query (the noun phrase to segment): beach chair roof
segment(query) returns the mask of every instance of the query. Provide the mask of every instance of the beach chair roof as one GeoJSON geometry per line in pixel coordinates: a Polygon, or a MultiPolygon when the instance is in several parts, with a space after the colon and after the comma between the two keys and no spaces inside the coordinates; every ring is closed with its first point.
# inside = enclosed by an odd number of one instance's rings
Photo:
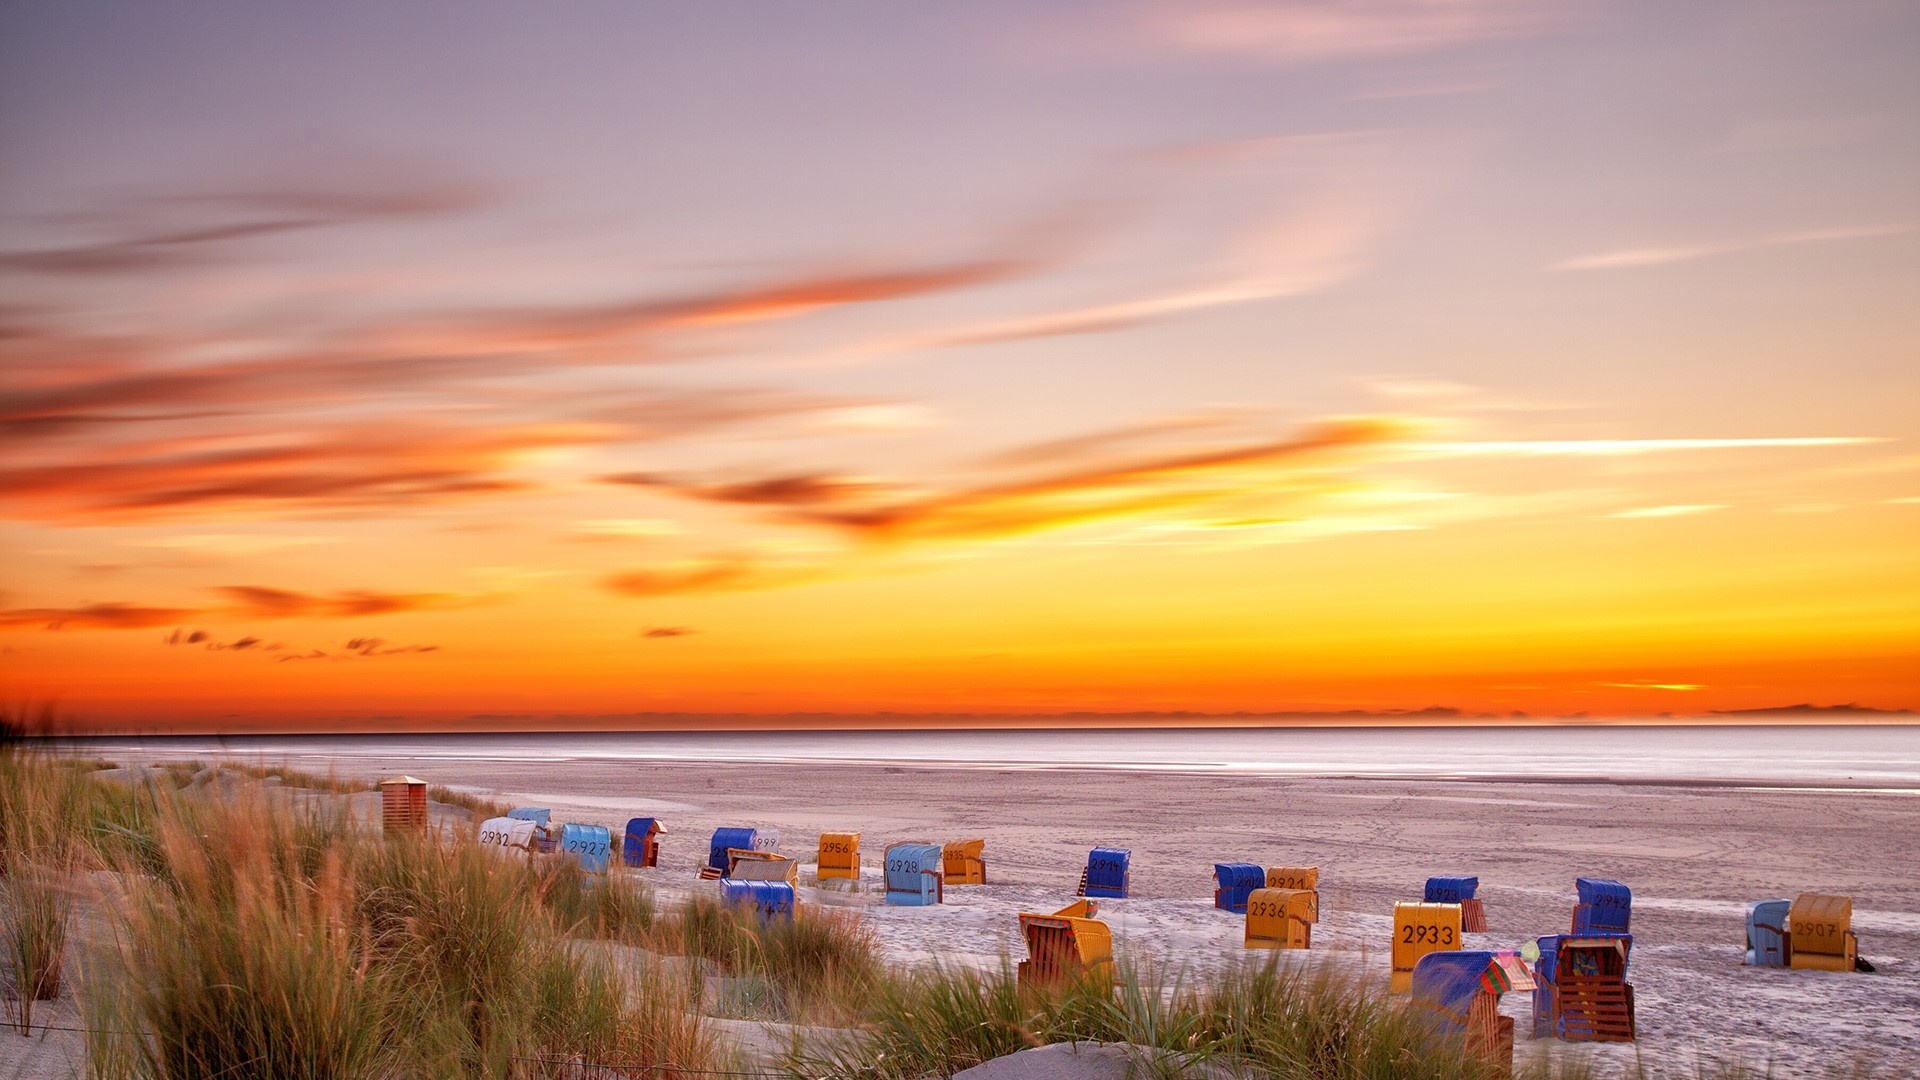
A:
{"type": "Polygon", "coordinates": [[[401,775],[380,781],[378,785],[383,787],[392,785],[425,786],[427,781],[408,775],[401,775]]]}
{"type": "Polygon", "coordinates": [[[1458,902],[1462,900],[1474,898],[1478,883],[1478,876],[1434,876],[1427,879],[1424,890],[1424,902],[1458,902]]]}
{"type": "Polygon", "coordinates": [[[1239,886],[1244,887],[1260,888],[1265,886],[1266,878],[1266,868],[1256,864],[1243,862],[1215,863],[1215,874],[1217,882],[1224,888],[1239,886]]]}
{"type": "Polygon", "coordinates": [[[1464,1030],[1469,1005],[1476,994],[1486,992],[1497,996],[1509,990],[1528,991],[1535,989],[1534,977],[1516,951],[1451,951],[1430,953],[1420,958],[1412,972],[1412,999],[1433,1008],[1444,1031],[1464,1030]]]}
{"type": "Polygon", "coordinates": [[[1618,902],[1616,906],[1626,906],[1631,901],[1631,891],[1629,887],[1616,880],[1579,877],[1575,879],[1576,889],[1580,904],[1600,904],[1609,900],[1618,902]]]}

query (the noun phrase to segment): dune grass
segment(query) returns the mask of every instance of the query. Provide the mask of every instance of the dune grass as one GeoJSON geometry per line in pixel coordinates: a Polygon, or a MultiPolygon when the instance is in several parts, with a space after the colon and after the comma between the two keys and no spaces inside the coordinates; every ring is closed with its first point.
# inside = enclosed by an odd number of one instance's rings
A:
{"type": "MultiPolygon", "coordinates": [[[[506,860],[458,835],[384,836],[355,822],[344,803],[289,804],[257,788],[180,789],[170,781],[133,786],[104,782],[57,759],[0,745],[0,818],[6,825],[8,917],[42,908],[18,903],[55,859],[114,873],[122,893],[92,912],[109,942],[63,990],[78,993],[88,1029],[89,1073],[96,1077],[493,1077],[649,1075],[649,1069],[729,1069],[737,1065],[683,987],[643,965],[575,948],[576,936],[640,937],[652,922],[652,899],[626,881],[587,879],[560,860],[506,860]]],[[[62,951],[45,919],[26,927],[39,955],[62,951]]],[[[9,959],[35,951],[9,948],[9,959]]]]}
{"type": "Polygon", "coordinates": [[[64,955],[73,902],[71,875],[67,868],[15,861],[0,886],[0,950],[5,960],[6,1020],[23,1035],[31,1034],[35,1001],[57,998],[61,992],[64,955]]]}

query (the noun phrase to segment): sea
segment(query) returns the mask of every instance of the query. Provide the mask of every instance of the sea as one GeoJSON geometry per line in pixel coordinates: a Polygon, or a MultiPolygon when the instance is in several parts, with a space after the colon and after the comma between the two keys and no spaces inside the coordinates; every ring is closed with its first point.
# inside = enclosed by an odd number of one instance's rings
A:
{"type": "Polygon", "coordinates": [[[324,763],[347,771],[360,761],[388,767],[410,760],[553,763],[688,762],[1029,770],[1066,769],[1263,776],[1517,782],[1701,784],[1920,795],[1920,725],[1769,725],[1657,726],[1620,723],[1544,726],[1058,728],[721,731],[602,731],[98,737],[60,740],[70,750],[114,759],[229,758],[306,766],[324,763]]]}

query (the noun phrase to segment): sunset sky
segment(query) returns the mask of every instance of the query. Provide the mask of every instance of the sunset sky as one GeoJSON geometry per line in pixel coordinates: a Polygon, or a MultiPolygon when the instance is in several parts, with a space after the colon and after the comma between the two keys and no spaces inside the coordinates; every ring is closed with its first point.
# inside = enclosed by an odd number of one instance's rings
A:
{"type": "Polygon", "coordinates": [[[1643,717],[1814,702],[1920,709],[1920,7],[1902,2],[1400,0],[1063,4],[143,4],[66,2],[0,7],[0,695],[90,724],[245,728],[690,713],[1458,710],[1643,717]]]}

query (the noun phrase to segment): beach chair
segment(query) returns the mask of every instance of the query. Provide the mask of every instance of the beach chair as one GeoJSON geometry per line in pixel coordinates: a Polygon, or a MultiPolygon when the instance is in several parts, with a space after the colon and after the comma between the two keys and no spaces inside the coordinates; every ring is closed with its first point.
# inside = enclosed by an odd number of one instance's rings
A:
{"type": "Polygon", "coordinates": [[[1423,901],[1430,903],[1458,903],[1462,909],[1462,932],[1484,933],[1487,928],[1483,904],[1475,895],[1478,883],[1477,877],[1463,876],[1439,876],[1426,879],[1423,901]]]}
{"type": "Polygon", "coordinates": [[[1250,863],[1215,863],[1216,888],[1214,901],[1216,908],[1242,914],[1246,914],[1249,896],[1254,890],[1266,887],[1266,873],[1260,866],[1250,863]]]}
{"type": "Polygon", "coordinates": [[[380,781],[378,786],[381,793],[383,832],[421,832],[426,830],[429,822],[427,804],[427,781],[410,776],[403,775],[380,781]]]}
{"type": "Polygon", "coordinates": [[[986,885],[986,873],[983,856],[985,839],[968,839],[946,843],[943,847],[943,882],[948,885],[986,885]]]}
{"type": "Polygon", "coordinates": [[[535,826],[532,842],[532,851],[536,853],[551,854],[557,847],[557,833],[551,827],[551,809],[541,807],[511,808],[506,816],[513,819],[533,822],[535,826]]]}
{"type": "Polygon", "coordinates": [[[793,884],[785,881],[745,880],[722,878],[721,883],[721,899],[724,904],[751,908],[762,923],[779,920],[789,921],[793,920],[797,894],[793,884]]]}
{"type": "Polygon", "coordinates": [[[796,885],[798,881],[798,861],[786,856],[770,852],[738,848],[729,850],[729,866],[724,878],[741,881],[783,881],[796,885]]]}
{"type": "Polygon", "coordinates": [[[1273,889],[1260,888],[1251,892],[1246,907],[1246,919],[1243,943],[1245,948],[1306,949],[1311,948],[1311,927],[1317,920],[1317,892],[1313,890],[1273,889]]]}
{"type": "Polygon", "coordinates": [[[928,906],[943,903],[942,851],[940,845],[924,842],[906,842],[892,845],[885,850],[884,858],[885,904],[897,906],[928,906]]]}
{"type": "Polygon", "coordinates": [[[491,852],[525,858],[534,851],[534,836],[537,826],[533,821],[508,817],[495,817],[482,822],[478,830],[477,841],[480,846],[491,852]]]}
{"type": "Polygon", "coordinates": [[[1021,985],[1046,986],[1085,979],[1109,983],[1113,981],[1112,942],[1109,927],[1094,918],[1098,904],[1089,900],[1082,900],[1049,915],[1022,913],[1018,915],[1022,936],[1030,955],[1017,966],[1017,983],[1021,985]]]}
{"type": "Polygon", "coordinates": [[[1413,970],[1421,957],[1433,952],[1457,951],[1462,943],[1460,905],[1454,904],[1396,902],[1394,906],[1393,935],[1391,947],[1391,963],[1390,990],[1395,993],[1405,993],[1411,990],[1413,970]]]}
{"type": "Polygon", "coordinates": [[[663,835],[665,830],[654,817],[635,817],[628,821],[623,838],[622,853],[622,865],[629,867],[656,867],[658,862],[658,836],[663,835]]]}
{"type": "Polygon", "coordinates": [[[607,873],[611,851],[611,832],[605,826],[569,823],[563,825],[560,830],[558,843],[560,854],[575,860],[582,869],[590,873],[607,873]]]}
{"type": "Polygon", "coordinates": [[[1416,963],[1411,980],[1412,1002],[1425,1010],[1438,1034],[1463,1036],[1467,1054],[1488,1064],[1500,1075],[1511,1076],[1514,1042],[1514,1020],[1499,1014],[1499,1000],[1506,991],[1534,991],[1536,982],[1522,959],[1514,951],[1443,951],[1426,954],[1416,963]]]}
{"type": "Polygon", "coordinates": [[[823,833],[820,838],[816,876],[816,880],[841,879],[859,880],[860,875],[859,832],[847,833],[823,833]]]}
{"type": "Polygon", "coordinates": [[[1083,879],[1081,896],[1100,898],[1126,898],[1130,887],[1130,849],[1094,848],[1090,852],[1083,879]]]}
{"type": "Polygon", "coordinates": [[[1317,866],[1277,866],[1268,868],[1265,873],[1265,887],[1272,888],[1317,890],[1319,873],[1317,866]]]}
{"type": "Polygon", "coordinates": [[[1631,1042],[1636,1034],[1633,992],[1626,976],[1632,938],[1626,933],[1600,933],[1587,935],[1556,935],[1539,938],[1540,959],[1536,962],[1533,1031],[1534,1038],[1556,1038],[1566,1041],[1631,1042]]]}
{"type": "Polygon", "coordinates": [[[1577,903],[1574,909],[1571,932],[1576,935],[1604,933],[1609,934],[1624,934],[1630,932],[1631,891],[1625,884],[1607,879],[1593,879],[1581,877],[1576,879],[1577,903]]]}
{"type": "Polygon", "coordinates": [[[709,853],[706,863],[706,868],[723,875],[730,865],[728,852],[733,849],[755,849],[756,829],[741,827],[722,827],[715,830],[710,840],[709,853]]]}
{"type": "Polygon", "coordinates": [[[1788,918],[1788,945],[1789,966],[1793,968],[1839,971],[1855,971],[1857,956],[1857,939],[1850,927],[1852,902],[1851,897],[1801,892],[1791,903],[1788,918]]]}
{"type": "Polygon", "coordinates": [[[1791,901],[1786,899],[1773,899],[1749,903],[1747,912],[1745,964],[1752,966],[1788,967],[1788,930],[1791,901]]]}

